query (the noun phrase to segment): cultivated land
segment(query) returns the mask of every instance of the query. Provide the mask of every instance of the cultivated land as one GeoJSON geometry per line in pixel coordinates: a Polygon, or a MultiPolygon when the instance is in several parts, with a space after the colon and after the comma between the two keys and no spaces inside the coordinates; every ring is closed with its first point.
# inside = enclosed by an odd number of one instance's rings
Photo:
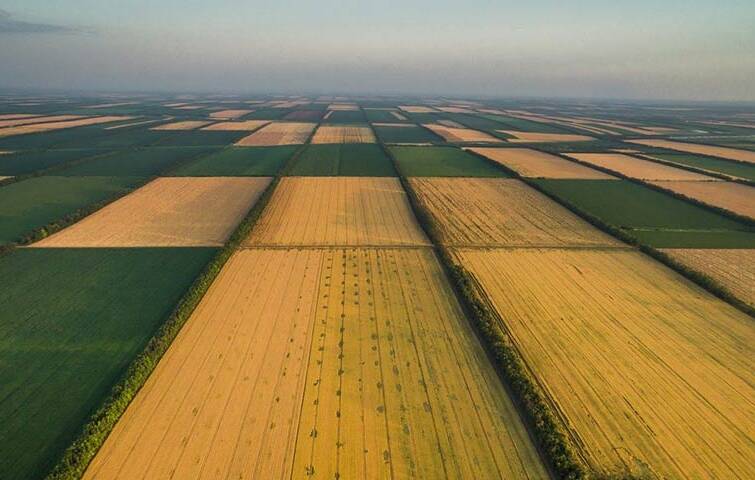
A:
{"type": "Polygon", "coordinates": [[[430,249],[248,250],[236,252],[92,463],[85,478],[157,478],[167,474],[181,478],[495,478],[548,478],[513,406],[443,278],[440,267],[430,249]]]}
{"type": "Polygon", "coordinates": [[[188,121],[181,121],[164,124],[154,127],[152,127],[152,130],[159,130],[178,131],[193,130],[210,124],[213,122],[207,121],[190,120],[188,121]]]}
{"type": "Polygon", "coordinates": [[[438,135],[444,138],[447,142],[454,143],[501,143],[502,140],[480,131],[458,126],[448,126],[436,124],[423,124],[424,127],[429,129],[438,135]]]}
{"type": "Polygon", "coordinates": [[[316,131],[311,141],[312,144],[336,144],[375,143],[376,139],[370,127],[357,125],[322,125],[316,131]]]}
{"type": "Polygon", "coordinates": [[[582,165],[541,151],[524,148],[470,148],[469,150],[484,156],[500,164],[524,177],[539,178],[568,179],[612,179],[616,178],[605,173],[582,165]]]}
{"type": "Polygon", "coordinates": [[[710,205],[728,210],[740,215],[755,219],[755,187],[732,182],[707,182],[685,181],[658,181],[650,183],[710,205]]]}
{"type": "Polygon", "coordinates": [[[679,180],[718,181],[719,179],[679,168],[669,166],[656,162],[641,159],[619,153],[566,153],[569,157],[619,173],[631,178],[643,180],[679,180]]]}
{"type": "Polygon", "coordinates": [[[500,314],[501,327],[509,334],[550,401],[570,427],[568,433],[584,459],[598,472],[624,472],[674,478],[751,478],[755,447],[751,439],[755,424],[750,405],[754,394],[755,329],[750,317],[723,303],[642,254],[630,251],[539,249],[499,249],[486,251],[458,250],[457,257],[478,279],[481,292],[500,314]]]}
{"type": "Polygon", "coordinates": [[[330,144],[328,145],[308,145],[286,174],[296,176],[396,176],[396,172],[391,161],[380,146],[372,144],[330,144]]]}
{"type": "Polygon", "coordinates": [[[219,176],[271,176],[275,175],[296,150],[298,146],[278,146],[274,147],[229,147],[189,162],[170,172],[171,176],[196,176],[200,177],[219,176]]]}
{"type": "Polygon", "coordinates": [[[498,129],[497,132],[513,137],[508,139],[507,142],[512,143],[552,143],[575,142],[579,142],[595,140],[595,138],[589,136],[574,134],[544,133],[522,131],[498,129]]]}
{"type": "Polygon", "coordinates": [[[34,244],[35,247],[139,247],[162,246],[222,246],[229,236],[270,182],[270,177],[248,177],[244,178],[224,177],[175,177],[157,179],[67,228],[34,244]]]}
{"type": "Polygon", "coordinates": [[[202,130],[215,131],[253,131],[268,124],[270,122],[263,120],[248,120],[244,121],[224,122],[215,123],[202,128],[202,130]]]}
{"type": "Polygon", "coordinates": [[[80,115],[56,115],[52,116],[40,116],[29,118],[3,119],[0,120],[0,128],[4,128],[18,126],[40,123],[65,121],[82,118],[80,115]]]}
{"type": "Polygon", "coordinates": [[[426,245],[428,241],[414,217],[398,178],[313,177],[286,177],[281,180],[264,212],[245,244],[250,246],[257,245],[267,245],[372,246],[426,245]]]}
{"type": "Polygon", "coordinates": [[[0,258],[0,363],[0,476],[5,480],[42,478],[81,429],[82,425],[99,406],[134,356],[138,353],[172,310],[175,304],[213,253],[214,249],[164,249],[20,249],[0,258]]]}
{"type": "Polygon", "coordinates": [[[21,135],[53,131],[99,124],[127,120],[131,118],[126,116],[105,116],[101,117],[97,117],[50,122],[19,126],[0,129],[0,138],[21,135]]]}
{"type": "Polygon", "coordinates": [[[663,252],[692,269],[706,274],[730,291],[738,298],[751,306],[755,306],[755,249],[664,249],[663,252]]]}
{"type": "Polygon", "coordinates": [[[230,120],[240,118],[253,111],[248,109],[228,109],[210,113],[210,118],[224,120],[230,120]]]}
{"type": "Polygon", "coordinates": [[[27,174],[36,171],[54,167],[72,161],[105,154],[109,152],[95,149],[72,149],[70,150],[55,150],[23,152],[8,152],[0,156],[0,175],[15,176],[27,174]]]}
{"type": "Polygon", "coordinates": [[[740,178],[749,180],[755,182],[755,165],[747,163],[713,158],[688,154],[676,153],[654,153],[642,155],[645,157],[659,159],[665,161],[693,167],[707,171],[728,175],[734,178],[740,178]]]}
{"type": "Polygon", "coordinates": [[[68,168],[57,170],[53,173],[62,176],[114,176],[149,177],[159,174],[172,166],[194,158],[201,157],[215,151],[218,147],[149,147],[151,148],[131,149],[118,153],[102,154],[97,158],[76,164],[68,168]]]}
{"type": "Polygon", "coordinates": [[[621,244],[519,180],[510,179],[456,178],[411,178],[410,183],[420,200],[430,212],[439,228],[442,241],[446,244],[460,246],[568,246],[617,247],[621,244]]]}
{"type": "Polygon", "coordinates": [[[472,177],[503,177],[508,176],[505,172],[484,160],[463,150],[454,147],[392,146],[390,150],[396,159],[402,172],[407,176],[426,176],[449,177],[453,176],[472,177]]]}
{"type": "Polygon", "coordinates": [[[697,154],[708,155],[733,160],[751,163],[755,163],[755,152],[724,147],[683,142],[673,141],[658,139],[649,139],[647,140],[627,140],[627,142],[648,146],[668,149],[697,154]]]}
{"type": "Polygon", "coordinates": [[[301,144],[307,140],[317,124],[313,123],[279,122],[275,122],[263,127],[250,135],[239,140],[235,145],[244,146],[271,146],[301,144]]]}
{"type": "Polygon", "coordinates": [[[433,142],[438,142],[444,139],[423,128],[418,126],[401,124],[392,126],[378,125],[374,125],[375,131],[382,141],[389,144],[429,144],[433,142]]]}

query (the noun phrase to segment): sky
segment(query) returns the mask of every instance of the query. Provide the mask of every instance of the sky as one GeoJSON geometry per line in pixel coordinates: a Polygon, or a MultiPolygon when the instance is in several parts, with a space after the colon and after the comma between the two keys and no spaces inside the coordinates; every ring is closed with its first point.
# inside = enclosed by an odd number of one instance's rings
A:
{"type": "Polygon", "coordinates": [[[76,91],[167,92],[454,95],[476,97],[545,97],[677,100],[755,101],[755,1],[723,0],[602,1],[488,0],[269,0],[0,0],[0,88],[60,89],[76,91]]]}

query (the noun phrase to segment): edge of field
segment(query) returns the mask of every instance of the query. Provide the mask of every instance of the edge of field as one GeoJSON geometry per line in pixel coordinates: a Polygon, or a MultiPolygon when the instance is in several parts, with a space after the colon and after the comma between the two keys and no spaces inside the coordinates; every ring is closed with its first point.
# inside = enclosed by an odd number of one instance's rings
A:
{"type": "Polygon", "coordinates": [[[181,298],[174,309],[143,350],[130,364],[121,380],[113,387],[111,393],[99,409],[91,416],[78,437],[67,449],[48,475],[46,480],[72,480],[80,478],[130,403],[145,383],[157,365],[230,257],[241,245],[243,241],[249,234],[268,203],[288,164],[296,158],[311,139],[311,135],[279,170],[225,244],[208,263],[181,298]]]}
{"type": "Polygon", "coordinates": [[[473,288],[474,282],[473,277],[460,265],[455,262],[451,253],[439,240],[438,229],[429,213],[417,196],[393,155],[384,143],[378,137],[378,143],[393,163],[417,221],[430,239],[451,285],[453,290],[479,338],[491,361],[517,405],[543,459],[556,478],[572,480],[587,478],[586,468],[579,460],[535,380],[528,372],[524,361],[508,337],[498,328],[492,313],[473,288]]]}

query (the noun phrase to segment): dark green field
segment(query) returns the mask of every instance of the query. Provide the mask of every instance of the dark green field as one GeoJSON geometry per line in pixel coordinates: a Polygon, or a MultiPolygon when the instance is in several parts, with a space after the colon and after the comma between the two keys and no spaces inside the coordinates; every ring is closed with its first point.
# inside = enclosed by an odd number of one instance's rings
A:
{"type": "Polygon", "coordinates": [[[450,176],[467,177],[504,177],[508,176],[503,170],[474,155],[454,147],[434,146],[391,146],[390,149],[397,161],[402,172],[407,176],[433,176],[446,177],[450,176]]]}
{"type": "Polygon", "coordinates": [[[108,150],[86,149],[71,149],[69,150],[27,151],[10,154],[0,155],[0,176],[18,176],[64,164],[68,162],[84,159],[95,156],[109,154],[108,150]]]}
{"type": "Polygon", "coordinates": [[[540,179],[534,181],[547,191],[611,225],[623,229],[649,245],[658,247],[721,248],[742,247],[755,248],[755,231],[736,221],[685,201],[626,180],[554,180],[540,179]]]}
{"type": "Polygon", "coordinates": [[[76,436],[82,425],[101,404],[131,361],[170,313],[179,299],[216,250],[208,248],[128,249],[20,249],[0,259],[0,365],[0,478],[8,480],[41,478],[76,436]]]}
{"type": "Polygon", "coordinates": [[[65,176],[115,176],[148,177],[155,176],[175,164],[195,158],[207,155],[219,147],[149,147],[147,148],[130,150],[79,163],[69,168],[56,172],[56,175],[65,176]]]}
{"type": "Polygon", "coordinates": [[[295,176],[397,176],[391,161],[385,154],[380,146],[373,144],[326,144],[322,145],[308,145],[287,174],[295,176]]]}
{"type": "Polygon", "coordinates": [[[299,147],[297,146],[279,146],[277,147],[229,147],[212,154],[200,157],[183,165],[170,173],[175,176],[274,176],[299,147]]]}
{"type": "Polygon", "coordinates": [[[187,131],[171,132],[175,134],[163,138],[158,142],[153,145],[157,146],[218,146],[229,145],[250,134],[247,132],[223,131],[209,131],[195,130],[193,131],[187,131]]]}
{"type": "Polygon", "coordinates": [[[77,148],[82,147],[111,148],[120,148],[146,146],[154,144],[166,138],[177,134],[177,132],[152,130],[148,129],[153,125],[134,127],[114,130],[106,130],[105,133],[94,138],[89,139],[85,138],[76,138],[69,141],[60,142],[57,146],[59,148],[77,148]]]}
{"type": "Polygon", "coordinates": [[[73,213],[82,208],[128,191],[130,186],[138,182],[140,178],[128,177],[77,177],[41,176],[0,187],[0,244],[16,241],[33,230],[39,228],[73,213]]]}
{"type": "Polygon", "coordinates": [[[326,118],[323,116],[322,122],[327,123],[366,123],[366,118],[364,112],[361,110],[354,111],[334,111],[326,118]]]}
{"type": "Polygon", "coordinates": [[[413,143],[421,143],[444,142],[443,138],[436,135],[425,128],[417,126],[393,127],[375,126],[374,130],[382,142],[390,144],[413,143]]]}
{"type": "MultiPolygon", "coordinates": [[[[402,123],[407,121],[405,120],[401,120],[392,115],[391,111],[385,110],[376,110],[368,109],[364,111],[366,117],[369,122],[388,123],[402,123]]],[[[395,112],[400,113],[398,110],[394,110],[395,112]]]]}
{"type": "Polygon", "coordinates": [[[481,117],[501,123],[500,129],[505,130],[510,130],[540,133],[572,133],[567,130],[554,125],[512,117],[492,114],[481,115],[481,117]]]}
{"type": "Polygon", "coordinates": [[[27,134],[0,138],[0,150],[41,150],[53,148],[73,148],[80,145],[91,146],[96,143],[103,137],[112,135],[113,130],[106,130],[101,126],[86,126],[41,133],[27,134]]]}
{"type": "Polygon", "coordinates": [[[755,182],[755,165],[695,155],[694,154],[672,153],[648,153],[649,156],[680,164],[712,171],[721,173],[750,180],[755,182]]]}
{"type": "Polygon", "coordinates": [[[245,116],[246,120],[254,119],[265,120],[279,120],[294,111],[290,109],[278,108],[271,108],[269,109],[260,109],[250,113],[245,116]]]}

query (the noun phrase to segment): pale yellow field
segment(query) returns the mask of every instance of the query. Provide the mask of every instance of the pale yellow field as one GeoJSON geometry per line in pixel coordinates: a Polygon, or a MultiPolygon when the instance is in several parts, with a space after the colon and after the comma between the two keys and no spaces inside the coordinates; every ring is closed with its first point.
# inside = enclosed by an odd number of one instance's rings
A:
{"type": "Polygon", "coordinates": [[[151,128],[151,130],[183,131],[192,130],[211,124],[213,122],[209,121],[190,120],[188,121],[181,121],[169,123],[161,125],[151,128]]]}
{"type": "Polygon", "coordinates": [[[474,274],[487,299],[500,315],[500,326],[509,333],[526,364],[569,429],[568,433],[582,456],[595,469],[602,472],[630,471],[635,474],[652,473],[658,478],[706,478],[753,479],[755,451],[755,327],[751,318],[716,298],[655,261],[633,250],[522,249],[460,250],[456,253],[460,262],[474,274]]]}
{"type": "Polygon", "coordinates": [[[350,249],[242,250],[234,254],[93,461],[83,478],[210,478],[215,479],[356,478],[548,478],[517,413],[461,311],[431,250],[423,249],[350,249]]]}
{"type": "Polygon", "coordinates": [[[247,245],[334,246],[381,246],[426,245],[428,241],[413,215],[409,203],[398,179],[374,177],[284,177],[278,185],[270,201],[246,242],[247,245]]]}
{"type": "Polygon", "coordinates": [[[103,128],[106,130],[114,130],[136,126],[150,124],[160,122],[165,120],[163,119],[158,119],[154,120],[139,120],[139,121],[116,125],[103,128]]]}
{"type": "Polygon", "coordinates": [[[427,128],[436,134],[442,137],[448,142],[456,143],[473,142],[498,143],[502,143],[502,140],[492,136],[484,132],[467,128],[450,127],[448,126],[437,124],[423,124],[424,127],[427,128]]]}
{"type": "Polygon", "coordinates": [[[404,121],[408,119],[403,115],[397,112],[391,111],[393,112],[390,112],[392,116],[398,120],[401,120],[404,121]]]}
{"type": "Polygon", "coordinates": [[[438,119],[437,124],[447,127],[458,128],[466,128],[461,124],[455,121],[451,120],[439,120],[438,119]]]}
{"type": "Polygon", "coordinates": [[[364,126],[345,125],[339,126],[321,125],[315,133],[311,141],[312,144],[354,143],[375,143],[376,139],[371,128],[364,126]]]}
{"type": "Polygon", "coordinates": [[[452,113],[474,114],[474,111],[464,107],[459,107],[449,106],[447,107],[438,107],[438,110],[445,112],[452,113]]]}
{"type": "Polygon", "coordinates": [[[247,120],[245,121],[219,122],[202,128],[202,130],[223,131],[254,131],[266,125],[271,122],[264,120],[247,120]]]}
{"type": "Polygon", "coordinates": [[[738,298],[751,306],[755,306],[755,249],[662,249],[663,252],[692,269],[706,274],[718,282],[738,298]]]}
{"type": "Polygon", "coordinates": [[[725,209],[735,213],[755,219],[755,188],[739,183],[723,181],[717,182],[677,181],[654,181],[653,184],[694,199],[704,203],[725,209]]]}
{"type": "Polygon", "coordinates": [[[516,137],[505,140],[510,143],[548,143],[571,142],[591,141],[596,139],[592,137],[584,135],[572,134],[542,133],[515,131],[509,130],[498,130],[496,131],[516,137]]]}
{"type": "Polygon", "coordinates": [[[12,176],[0,176],[0,181],[10,178],[12,178],[12,176]]]}
{"type": "Polygon", "coordinates": [[[562,179],[617,179],[605,173],[565,159],[547,153],[525,148],[469,148],[469,150],[484,156],[516,172],[524,177],[562,179]]]}
{"type": "Polygon", "coordinates": [[[593,246],[597,247],[622,246],[619,242],[597,229],[537,191],[518,180],[491,178],[441,178],[413,177],[408,180],[422,202],[434,218],[439,227],[442,243],[455,246],[593,246]]]}
{"type": "Polygon", "coordinates": [[[39,114],[31,114],[17,113],[15,114],[0,114],[0,120],[6,120],[19,119],[23,118],[40,117],[44,115],[39,114]]]}
{"type": "Polygon", "coordinates": [[[98,117],[93,117],[78,119],[40,123],[11,127],[0,129],[0,138],[9,136],[27,134],[44,132],[84,126],[127,120],[133,118],[128,116],[102,116],[98,117]]]}
{"type": "Polygon", "coordinates": [[[755,152],[726,147],[715,146],[657,139],[649,139],[647,140],[626,140],[626,142],[686,152],[707,155],[750,163],[755,163],[755,152]]]}
{"type": "Polygon", "coordinates": [[[136,104],[137,102],[128,101],[126,102],[119,102],[100,104],[85,106],[81,108],[90,109],[99,109],[116,107],[136,104]]]}
{"type": "Polygon", "coordinates": [[[50,122],[57,122],[76,119],[85,118],[80,115],[55,115],[53,116],[36,116],[29,118],[15,118],[0,120],[0,128],[3,128],[41,123],[50,122]]]}
{"type": "Polygon", "coordinates": [[[349,103],[332,103],[328,106],[328,110],[339,111],[358,111],[359,109],[358,105],[349,103]]]}
{"type": "Polygon", "coordinates": [[[565,153],[569,157],[617,172],[631,178],[642,180],[689,180],[717,182],[721,179],[708,176],[687,170],[673,167],[649,160],[645,160],[619,153],[565,153]]]}
{"type": "Polygon", "coordinates": [[[209,115],[212,119],[226,120],[230,120],[238,118],[254,111],[255,110],[243,109],[228,109],[214,112],[209,115]]]}
{"type": "Polygon", "coordinates": [[[284,145],[303,144],[307,140],[317,124],[313,123],[281,122],[273,122],[258,130],[250,135],[239,140],[235,145],[244,146],[269,146],[284,145]]]}
{"type": "Polygon", "coordinates": [[[437,112],[437,110],[431,107],[424,106],[410,105],[400,105],[398,108],[406,112],[411,113],[428,113],[437,112]]]}
{"type": "Polygon", "coordinates": [[[151,182],[78,222],[34,244],[35,247],[144,247],[167,246],[218,246],[223,244],[270,182],[270,177],[163,177],[151,182]]]}

